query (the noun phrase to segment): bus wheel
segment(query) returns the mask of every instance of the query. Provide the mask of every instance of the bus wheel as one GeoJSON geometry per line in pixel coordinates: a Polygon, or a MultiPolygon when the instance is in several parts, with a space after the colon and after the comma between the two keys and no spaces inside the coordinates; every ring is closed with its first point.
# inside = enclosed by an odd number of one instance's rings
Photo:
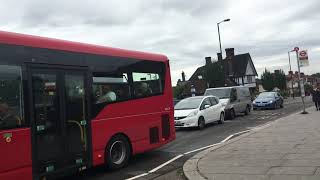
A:
{"type": "Polygon", "coordinates": [[[130,145],[126,137],[119,135],[117,135],[110,140],[106,148],[105,153],[105,161],[107,168],[113,170],[121,168],[127,165],[128,162],[131,154],[131,150],[130,145]]]}

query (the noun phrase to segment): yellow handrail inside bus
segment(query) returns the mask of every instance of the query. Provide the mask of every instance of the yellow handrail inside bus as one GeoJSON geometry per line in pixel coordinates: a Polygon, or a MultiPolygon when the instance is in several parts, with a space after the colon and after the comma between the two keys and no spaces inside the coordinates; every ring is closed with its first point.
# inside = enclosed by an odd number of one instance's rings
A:
{"type": "Polygon", "coordinates": [[[79,128],[81,135],[81,140],[84,144],[85,148],[85,151],[87,146],[84,135],[84,130],[83,130],[81,125],[78,121],[72,120],[68,120],[69,123],[73,123],[77,125],[79,128]]]}

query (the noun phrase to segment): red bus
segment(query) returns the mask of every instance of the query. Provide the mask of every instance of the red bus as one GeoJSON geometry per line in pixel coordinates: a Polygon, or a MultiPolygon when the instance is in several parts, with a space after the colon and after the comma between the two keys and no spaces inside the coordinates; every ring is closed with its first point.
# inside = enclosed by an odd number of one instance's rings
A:
{"type": "Polygon", "coordinates": [[[0,180],[27,179],[52,179],[66,173],[74,173],[95,166],[104,164],[111,169],[121,168],[126,165],[130,156],[157,148],[175,139],[175,132],[173,116],[173,101],[168,57],[162,55],[139,52],[46,38],[0,31],[0,161],[0,180]]]}

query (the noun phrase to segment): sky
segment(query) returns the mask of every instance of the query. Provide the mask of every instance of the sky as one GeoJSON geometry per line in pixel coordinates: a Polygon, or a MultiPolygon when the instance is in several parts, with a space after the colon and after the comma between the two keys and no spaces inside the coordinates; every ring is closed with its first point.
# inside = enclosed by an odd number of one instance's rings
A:
{"type": "MultiPolygon", "coordinates": [[[[286,73],[289,69],[288,60],[288,52],[297,46],[301,49],[307,49],[309,54],[310,66],[301,68],[307,74],[320,72],[320,37],[319,33],[320,25],[320,0],[301,1],[295,0],[270,0],[266,1],[258,0],[199,0],[195,1],[179,0],[82,0],[57,0],[53,1],[43,0],[12,0],[3,2],[0,7],[0,30],[36,35],[55,38],[127,49],[165,54],[170,59],[172,82],[174,86],[181,75],[181,71],[185,72],[188,80],[198,67],[204,65],[206,56],[212,56],[215,60],[219,49],[217,22],[230,17],[230,22],[220,23],[222,49],[235,47],[235,54],[250,53],[256,68],[260,77],[265,68],[269,70],[283,69],[286,73]]],[[[295,54],[291,52],[292,70],[297,71],[295,54]]]]}

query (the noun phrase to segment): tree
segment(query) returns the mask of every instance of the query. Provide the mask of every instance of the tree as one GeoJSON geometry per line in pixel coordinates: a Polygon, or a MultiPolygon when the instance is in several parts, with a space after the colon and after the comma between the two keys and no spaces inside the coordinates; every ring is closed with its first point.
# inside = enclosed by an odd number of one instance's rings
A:
{"type": "Polygon", "coordinates": [[[316,73],[314,74],[313,74],[310,76],[320,78],[320,73],[316,73]]]}
{"type": "Polygon", "coordinates": [[[224,71],[223,66],[220,62],[215,62],[208,64],[204,67],[204,71],[203,76],[204,74],[204,78],[208,83],[210,88],[219,87],[223,87],[225,84],[225,75],[224,71]]]}
{"type": "Polygon", "coordinates": [[[274,81],[274,87],[277,87],[282,91],[286,89],[286,78],[285,74],[283,70],[278,70],[280,71],[275,71],[274,75],[273,79],[274,77],[273,83],[274,81]]]}
{"type": "Polygon", "coordinates": [[[182,97],[183,95],[182,94],[184,90],[184,86],[182,86],[178,85],[178,86],[173,87],[173,94],[174,98],[180,99],[184,97],[182,97]]]}
{"type": "Polygon", "coordinates": [[[274,90],[272,89],[275,87],[274,84],[273,80],[274,80],[272,73],[266,69],[265,70],[262,75],[261,78],[262,84],[264,89],[268,91],[274,90]]]}
{"type": "Polygon", "coordinates": [[[311,92],[313,89],[312,85],[308,84],[306,84],[304,85],[305,91],[305,92],[310,93],[311,93],[311,92]]]}
{"type": "Polygon", "coordinates": [[[270,91],[271,91],[276,87],[283,91],[286,89],[286,78],[285,74],[283,70],[278,70],[274,72],[276,73],[272,73],[266,69],[265,70],[261,76],[262,84],[265,90],[270,91]]]}

